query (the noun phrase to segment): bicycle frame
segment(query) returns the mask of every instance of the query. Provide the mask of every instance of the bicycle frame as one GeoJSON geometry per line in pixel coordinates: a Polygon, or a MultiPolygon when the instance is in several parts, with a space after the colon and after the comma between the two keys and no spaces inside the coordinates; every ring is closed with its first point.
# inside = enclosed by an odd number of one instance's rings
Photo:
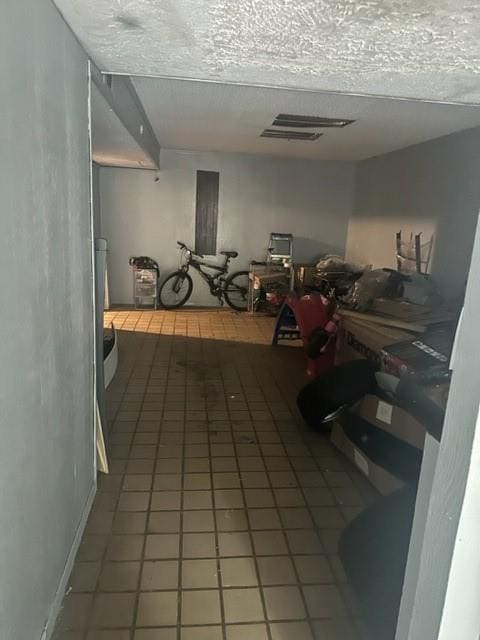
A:
{"type": "Polygon", "coordinates": [[[181,265],[181,269],[184,273],[188,273],[190,267],[197,271],[208,286],[211,294],[221,299],[223,291],[221,284],[225,280],[224,276],[228,274],[230,260],[227,256],[224,265],[213,264],[201,262],[194,257],[191,251],[186,250],[186,264],[181,265]],[[212,274],[207,272],[202,269],[202,267],[216,271],[218,273],[212,274]]]}

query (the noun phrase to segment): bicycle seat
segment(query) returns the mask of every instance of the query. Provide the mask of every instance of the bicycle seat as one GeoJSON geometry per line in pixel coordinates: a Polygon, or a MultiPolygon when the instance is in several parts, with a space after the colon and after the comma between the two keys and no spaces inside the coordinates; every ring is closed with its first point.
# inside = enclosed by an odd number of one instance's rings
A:
{"type": "Polygon", "coordinates": [[[238,257],[238,252],[236,251],[221,251],[220,254],[231,258],[235,258],[238,257]]]}

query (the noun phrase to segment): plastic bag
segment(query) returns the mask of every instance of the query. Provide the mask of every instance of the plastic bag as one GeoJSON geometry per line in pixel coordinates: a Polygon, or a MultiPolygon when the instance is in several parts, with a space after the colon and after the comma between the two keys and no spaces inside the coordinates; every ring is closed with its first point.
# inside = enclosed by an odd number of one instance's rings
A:
{"type": "Polygon", "coordinates": [[[375,299],[384,296],[387,289],[390,283],[391,272],[380,269],[370,271],[366,271],[352,286],[346,296],[342,299],[342,303],[350,308],[360,311],[365,311],[370,307],[375,299]]]}

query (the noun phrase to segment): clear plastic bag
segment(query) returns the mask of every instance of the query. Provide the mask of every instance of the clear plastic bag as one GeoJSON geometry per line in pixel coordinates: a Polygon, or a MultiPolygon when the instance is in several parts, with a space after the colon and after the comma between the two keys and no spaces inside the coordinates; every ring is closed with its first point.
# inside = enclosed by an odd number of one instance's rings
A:
{"type": "Polygon", "coordinates": [[[380,269],[366,271],[352,286],[347,294],[342,298],[342,303],[352,309],[360,311],[365,311],[370,307],[375,299],[383,296],[389,284],[391,276],[391,272],[380,269]]]}

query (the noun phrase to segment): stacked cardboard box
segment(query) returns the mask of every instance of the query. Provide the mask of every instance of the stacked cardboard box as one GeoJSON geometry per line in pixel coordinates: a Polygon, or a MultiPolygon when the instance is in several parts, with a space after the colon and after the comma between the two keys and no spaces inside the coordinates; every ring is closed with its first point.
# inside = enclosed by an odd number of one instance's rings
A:
{"type": "Polygon", "coordinates": [[[368,479],[373,486],[383,495],[387,495],[403,486],[403,482],[391,474],[382,467],[373,462],[351,442],[351,440],[346,436],[340,423],[335,423],[331,435],[331,441],[368,479]]]}
{"type": "MultiPolygon", "coordinates": [[[[412,332],[401,329],[343,316],[340,325],[337,340],[336,365],[360,358],[367,358],[376,362],[380,367],[382,363],[382,351],[386,346],[412,338],[412,332]]],[[[422,449],[425,436],[425,428],[403,410],[372,395],[367,395],[351,410],[376,427],[415,447],[422,449]]],[[[385,495],[401,487],[403,483],[390,473],[370,460],[357,448],[345,434],[340,424],[335,424],[331,437],[332,443],[346,455],[381,493],[385,495]]]]}

